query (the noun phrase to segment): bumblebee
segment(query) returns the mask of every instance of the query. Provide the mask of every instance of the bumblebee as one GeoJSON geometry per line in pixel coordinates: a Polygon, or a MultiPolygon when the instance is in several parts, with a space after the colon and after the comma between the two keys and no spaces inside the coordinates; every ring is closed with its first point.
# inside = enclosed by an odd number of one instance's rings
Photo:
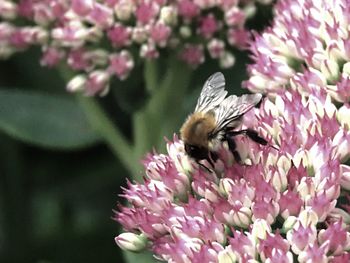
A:
{"type": "Polygon", "coordinates": [[[214,167],[214,163],[218,158],[217,151],[222,142],[226,141],[228,145],[229,149],[232,153],[234,158],[237,162],[241,162],[241,158],[236,149],[236,145],[234,137],[238,135],[243,134],[259,144],[266,145],[267,141],[258,135],[256,131],[251,129],[235,130],[241,122],[242,116],[252,108],[260,103],[263,97],[261,94],[246,94],[239,97],[232,95],[226,97],[228,92],[225,89],[225,79],[223,73],[217,72],[208,78],[203,87],[197,102],[194,112],[190,114],[180,129],[180,136],[184,143],[186,153],[191,157],[199,164],[205,166],[198,162],[201,160],[207,160],[212,167],[214,167]]]}

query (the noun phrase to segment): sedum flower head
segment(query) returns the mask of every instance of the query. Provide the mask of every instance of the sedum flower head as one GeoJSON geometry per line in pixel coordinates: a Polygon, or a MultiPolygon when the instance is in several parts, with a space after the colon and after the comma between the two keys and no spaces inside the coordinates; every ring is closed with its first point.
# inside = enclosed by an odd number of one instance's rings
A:
{"type": "MultiPolygon", "coordinates": [[[[54,67],[63,62],[78,75],[84,74],[86,78],[91,78],[91,71],[106,71],[109,76],[105,86],[91,82],[84,89],[86,95],[105,94],[108,89],[108,81],[115,77],[121,80],[126,79],[135,66],[145,59],[156,59],[165,52],[177,54],[178,59],[182,60],[194,68],[201,64],[209,57],[218,61],[220,66],[224,68],[231,67],[235,61],[231,48],[246,48],[249,36],[248,32],[244,27],[247,18],[253,14],[250,10],[254,9],[255,0],[213,1],[167,0],[158,1],[152,0],[141,0],[137,1],[125,0],[102,1],[96,0],[45,0],[41,1],[23,0],[18,1],[0,0],[0,40],[0,58],[7,58],[16,52],[23,50],[36,44],[42,48],[43,56],[40,63],[44,66],[54,67]]],[[[69,91],[77,90],[70,87],[74,84],[68,83],[69,91]]]]}
{"type": "Polygon", "coordinates": [[[249,89],[255,92],[267,92],[272,95],[284,89],[290,89],[297,90],[302,93],[310,93],[314,90],[323,90],[330,94],[335,101],[346,102],[350,99],[349,85],[350,51],[349,21],[348,16],[350,5],[348,0],[288,0],[284,1],[280,0],[275,7],[275,16],[273,25],[260,35],[256,35],[254,40],[251,44],[252,57],[255,63],[249,66],[250,78],[245,84],[249,89]]]}
{"type": "Polygon", "coordinates": [[[296,257],[301,262],[326,262],[346,258],[350,243],[348,212],[342,205],[340,192],[347,190],[347,180],[348,167],[349,139],[338,142],[338,137],[349,138],[349,127],[343,127],[337,117],[338,109],[332,104],[329,93],[301,95],[296,91],[290,91],[263,102],[260,108],[246,114],[242,128],[251,127],[257,129],[274,147],[258,145],[244,136],[235,137],[243,164],[235,163],[232,155],[224,143],[219,152],[219,158],[212,172],[206,170],[191,161],[185,154],[181,140],[174,137],[174,142],[168,142],[168,154],[149,154],[144,161],[146,173],[144,183],[129,183],[123,195],[128,200],[129,206],[119,208],[115,215],[115,220],[122,224],[127,232],[145,235],[148,240],[148,247],[159,260],[171,262],[255,262],[292,262],[296,257]]]}
{"type": "MultiPolygon", "coordinates": [[[[287,0],[277,2],[274,25],[261,35],[256,35],[252,47],[255,63],[249,67],[251,76],[247,83],[249,90],[267,93],[267,97],[260,106],[244,115],[242,126],[236,129],[254,128],[269,142],[266,146],[259,145],[242,135],[234,137],[242,162],[236,163],[225,142],[218,152],[218,159],[210,172],[188,158],[184,151],[182,142],[175,137],[173,142],[168,142],[168,154],[150,154],[144,162],[146,171],[144,183],[129,183],[123,195],[129,203],[128,207],[121,206],[115,215],[115,220],[122,224],[126,232],[147,237],[147,248],[160,260],[172,262],[295,262],[348,262],[350,241],[349,226],[350,210],[349,206],[350,168],[348,164],[350,153],[349,108],[347,94],[345,45],[341,53],[330,48],[347,40],[347,20],[345,15],[350,6],[346,1],[287,0]]],[[[219,40],[217,48],[212,48],[211,53],[218,54],[223,45],[219,40]]]]}

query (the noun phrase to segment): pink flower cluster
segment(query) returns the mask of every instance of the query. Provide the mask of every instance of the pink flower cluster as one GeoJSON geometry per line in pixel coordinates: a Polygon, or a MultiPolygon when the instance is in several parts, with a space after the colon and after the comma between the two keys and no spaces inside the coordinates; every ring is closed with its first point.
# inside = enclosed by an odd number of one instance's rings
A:
{"type": "Polygon", "coordinates": [[[246,114],[241,128],[255,128],[270,144],[266,146],[258,145],[245,136],[235,137],[238,151],[242,160],[241,165],[236,162],[224,143],[212,173],[207,171],[190,160],[185,153],[182,142],[175,137],[173,142],[168,142],[168,155],[151,153],[144,162],[146,174],[144,183],[129,183],[123,194],[130,206],[120,206],[114,217],[126,230],[115,239],[121,248],[133,251],[148,249],[159,259],[170,262],[317,262],[350,262],[350,193],[350,167],[348,163],[350,156],[350,105],[338,103],[348,101],[348,91],[346,67],[348,59],[343,53],[336,51],[337,58],[329,56],[324,60],[318,58],[327,55],[349,39],[346,25],[350,4],[345,1],[280,0],[277,4],[274,25],[260,36],[256,36],[252,48],[256,63],[250,66],[251,77],[247,83],[250,90],[268,93],[259,109],[254,109],[246,114]],[[337,78],[335,78],[334,65],[338,65],[337,78]]]}
{"type": "Polygon", "coordinates": [[[43,53],[40,65],[53,67],[64,61],[71,69],[80,73],[68,85],[69,91],[84,90],[87,95],[102,94],[107,93],[110,77],[115,76],[123,81],[139,61],[145,59],[156,59],[163,50],[178,53],[178,57],[194,68],[205,61],[206,56],[216,59],[223,68],[231,67],[234,63],[234,57],[232,53],[232,47],[243,48],[247,46],[248,34],[244,27],[247,18],[254,13],[255,0],[195,0],[108,0],[104,1],[92,0],[21,0],[17,2],[9,0],[0,0],[0,16],[5,22],[0,22],[0,58],[7,58],[16,51],[23,50],[32,45],[41,45],[43,53]],[[28,26],[23,26],[23,19],[27,22],[28,26]],[[22,19],[21,23],[17,23],[18,19],[22,19]]]}
{"type": "MultiPolygon", "coordinates": [[[[296,93],[289,93],[282,96],[278,96],[275,103],[268,100],[263,104],[260,112],[248,117],[246,122],[260,128],[260,132],[271,138],[270,142],[278,145],[279,151],[267,146],[262,147],[241,136],[237,142],[242,159],[246,165],[235,164],[231,155],[224,147],[214,173],[209,173],[189,163],[180,140],[168,144],[169,155],[149,155],[145,162],[147,178],[144,184],[130,184],[124,195],[133,207],[122,207],[116,218],[128,231],[142,233],[149,239],[151,248],[159,258],[172,262],[210,262],[218,262],[226,257],[240,261],[256,259],[255,255],[259,255],[269,262],[293,262],[293,256],[297,255],[300,263],[312,258],[317,262],[327,262],[331,259],[335,262],[345,262],[350,259],[346,251],[350,248],[350,238],[347,228],[350,223],[349,211],[343,210],[337,202],[341,190],[350,191],[349,178],[349,166],[344,164],[350,152],[350,134],[344,116],[350,113],[348,106],[337,110],[331,102],[329,96],[312,96],[306,98],[296,93]]],[[[118,244],[123,234],[115,239],[118,244]]]]}
{"type": "Polygon", "coordinates": [[[258,129],[278,150],[268,146],[260,146],[243,136],[235,139],[244,165],[235,163],[232,155],[224,144],[221,150],[219,158],[212,173],[194,164],[185,154],[182,142],[175,137],[174,142],[168,142],[168,154],[150,154],[145,161],[146,177],[144,183],[129,183],[123,194],[131,206],[126,207],[120,206],[115,218],[127,232],[116,237],[117,244],[123,248],[136,251],[146,248],[152,250],[156,258],[170,262],[258,262],[292,262],[297,258],[299,262],[350,262],[350,234],[348,230],[350,223],[350,209],[339,201],[341,192],[345,193],[350,190],[350,166],[345,163],[350,155],[349,106],[344,106],[338,109],[332,103],[328,94],[310,94],[308,98],[294,91],[276,96],[275,101],[265,100],[260,109],[249,113],[244,120],[244,125],[258,129]]]}
{"type": "Polygon", "coordinates": [[[349,31],[350,21],[349,16],[350,2],[346,0],[286,0],[277,2],[275,9],[276,14],[273,25],[260,35],[256,35],[251,47],[252,55],[254,62],[248,69],[250,73],[250,79],[244,84],[252,91],[273,94],[284,88],[289,88],[304,93],[309,93],[314,89],[319,90],[324,88],[336,101],[347,102],[350,98],[350,90],[349,86],[350,80],[350,38],[349,31]],[[299,83],[307,81],[313,84],[305,87],[299,83]]]}

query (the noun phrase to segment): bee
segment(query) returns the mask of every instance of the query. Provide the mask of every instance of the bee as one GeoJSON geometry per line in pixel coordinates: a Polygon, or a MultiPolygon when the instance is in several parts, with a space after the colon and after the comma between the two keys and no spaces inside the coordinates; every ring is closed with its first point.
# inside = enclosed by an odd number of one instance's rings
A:
{"type": "Polygon", "coordinates": [[[217,151],[222,142],[226,141],[231,152],[236,162],[241,162],[241,158],[236,149],[236,145],[234,137],[238,135],[243,134],[259,144],[266,145],[267,141],[258,135],[256,131],[251,129],[235,130],[241,122],[242,116],[252,108],[260,103],[263,97],[261,94],[246,94],[239,97],[232,95],[226,97],[228,92],[225,89],[225,79],[223,73],[217,72],[208,78],[203,87],[197,102],[194,112],[190,114],[180,129],[180,136],[184,143],[186,153],[200,165],[210,170],[198,161],[207,160],[212,167],[218,158],[217,151]]]}

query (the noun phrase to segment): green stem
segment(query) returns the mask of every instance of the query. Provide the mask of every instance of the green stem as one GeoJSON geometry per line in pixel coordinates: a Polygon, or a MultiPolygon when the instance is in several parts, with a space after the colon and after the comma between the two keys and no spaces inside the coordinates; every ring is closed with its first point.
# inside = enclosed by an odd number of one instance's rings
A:
{"type": "Polygon", "coordinates": [[[142,110],[135,113],[134,118],[135,152],[135,159],[143,158],[141,157],[153,147],[159,150],[164,146],[164,136],[171,138],[174,132],[178,131],[179,121],[182,121],[178,118],[183,116],[182,111],[183,101],[188,87],[191,71],[186,65],[176,59],[167,59],[166,71],[163,76],[158,76],[157,67],[154,63],[145,63],[145,82],[147,86],[152,85],[152,87],[148,87],[147,90],[152,90],[152,96],[146,105],[142,110]]]}
{"type": "MultiPolygon", "coordinates": [[[[110,119],[102,108],[96,100],[96,99],[83,96],[84,95],[77,95],[77,99],[85,115],[91,126],[102,138],[111,150],[115,156],[119,159],[124,166],[129,172],[131,176],[136,176],[139,172],[135,163],[132,147],[127,140],[119,130],[118,127],[113,124],[110,119]]],[[[66,67],[62,65],[59,70],[61,76],[66,82],[69,81],[72,76],[72,74],[66,67]]],[[[138,160],[135,161],[138,163],[138,160]]]]}
{"type": "Polygon", "coordinates": [[[137,170],[137,166],[135,166],[135,162],[133,152],[131,147],[127,140],[115,125],[111,121],[99,104],[94,98],[89,97],[85,97],[81,95],[77,95],[77,98],[90,124],[98,133],[104,140],[114,154],[122,163],[130,173],[131,175],[136,176],[139,172],[137,170]]]}
{"type": "Polygon", "coordinates": [[[159,85],[159,74],[157,66],[158,66],[157,62],[159,62],[156,60],[146,60],[145,62],[143,76],[144,74],[145,83],[147,91],[152,95],[152,93],[156,90],[158,85],[159,85]]]}

